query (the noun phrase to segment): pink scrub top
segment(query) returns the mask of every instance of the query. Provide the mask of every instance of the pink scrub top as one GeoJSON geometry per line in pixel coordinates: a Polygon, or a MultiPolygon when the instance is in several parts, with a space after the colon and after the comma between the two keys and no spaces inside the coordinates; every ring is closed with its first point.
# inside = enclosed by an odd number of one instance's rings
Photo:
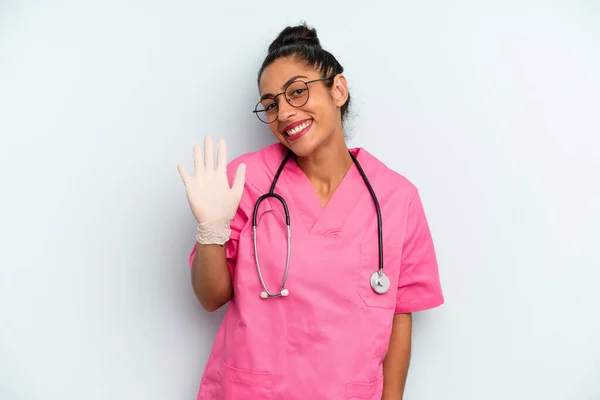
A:
{"type": "MultiPolygon", "coordinates": [[[[246,154],[231,161],[227,170],[231,183],[238,164],[247,164],[245,189],[239,208],[231,224],[231,237],[227,244],[227,254],[234,292],[219,330],[202,378],[197,400],[381,400],[383,385],[383,361],[388,348],[394,314],[415,312],[439,306],[444,302],[432,238],[418,191],[406,178],[391,170],[364,149],[351,149],[368,177],[381,206],[384,249],[384,269],[391,282],[391,289],[384,295],[376,294],[370,286],[370,275],[378,269],[377,218],[372,198],[356,166],[350,169],[325,207],[321,203],[311,183],[293,159],[288,160],[274,189],[288,203],[291,231],[291,254],[287,284],[290,296],[262,299],[260,295],[263,290],[257,273],[252,236],[252,216],[255,203],[259,196],[268,192],[275,174],[287,151],[281,144],[274,144],[259,151],[246,154]]],[[[259,219],[257,231],[257,249],[263,278],[270,292],[278,292],[284,273],[287,250],[284,210],[274,198],[261,202],[258,215],[271,209],[259,219]]],[[[194,255],[194,249],[189,260],[191,265],[194,255]]]]}

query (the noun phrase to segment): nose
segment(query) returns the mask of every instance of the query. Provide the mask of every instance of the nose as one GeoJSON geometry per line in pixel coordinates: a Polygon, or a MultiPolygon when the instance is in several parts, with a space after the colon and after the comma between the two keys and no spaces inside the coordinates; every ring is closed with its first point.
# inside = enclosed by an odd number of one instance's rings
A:
{"type": "Polygon", "coordinates": [[[296,108],[292,106],[283,98],[281,98],[278,105],[278,119],[281,123],[288,120],[296,114],[297,110],[296,108]]]}

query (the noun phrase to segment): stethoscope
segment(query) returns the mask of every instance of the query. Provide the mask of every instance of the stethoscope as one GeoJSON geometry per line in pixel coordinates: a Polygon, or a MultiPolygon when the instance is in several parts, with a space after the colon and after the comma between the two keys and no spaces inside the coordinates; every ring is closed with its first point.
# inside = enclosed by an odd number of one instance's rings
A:
{"type": "MultiPolygon", "coordinates": [[[[285,200],[279,195],[274,192],[275,186],[285,165],[293,154],[290,150],[281,163],[273,179],[269,192],[259,197],[255,204],[252,221],[253,227],[253,242],[256,266],[259,279],[263,289],[260,295],[263,299],[275,297],[285,297],[289,295],[289,291],[285,286],[287,279],[289,268],[291,240],[290,217],[288,207],[285,200]],[[277,293],[271,293],[268,289],[264,281],[260,268],[257,249],[257,214],[261,202],[268,198],[274,198],[278,200],[283,207],[285,215],[285,222],[287,230],[287,252],[285,269],[281,285],[277,293]]],[[[383,271],[383,242],[381,210],[375,193],[358,161],[353,154],[349,152],[353,161],[364,181],[369,191],[374,202],[377,216],[378,230],[379,268],[370,277],[370,284],[373,290],[378,294],[384,294],[390,289],[390,280],[383,271]]],[[[274,211],[275,210],[269,210],[265,212],[274,211]]]]}

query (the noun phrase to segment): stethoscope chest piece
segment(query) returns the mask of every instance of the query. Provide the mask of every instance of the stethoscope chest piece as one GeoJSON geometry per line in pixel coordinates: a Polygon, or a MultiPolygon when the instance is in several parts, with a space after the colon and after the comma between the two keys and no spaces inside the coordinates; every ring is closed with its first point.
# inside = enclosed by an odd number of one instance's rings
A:
{"type": "Polygon", "coordinates": [[[379,294],[385,294],[389,290],[390,286],[390,281],[386,274],[382,271],[376,271],[372,273],[370,280],[371,286],[374,291],[379,294]]]}

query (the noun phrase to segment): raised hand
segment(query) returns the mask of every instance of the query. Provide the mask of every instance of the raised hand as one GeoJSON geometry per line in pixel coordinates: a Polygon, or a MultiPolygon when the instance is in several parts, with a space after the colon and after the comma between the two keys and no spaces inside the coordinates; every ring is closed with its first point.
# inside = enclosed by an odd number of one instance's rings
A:
{"type": "Polygon", "coordinates": [[[198,223],[198,231],[197,238],[200,243],[207,244],[212,243],[223,244],[228,240],[230,232],[229,225],[237,210],[243,193],[245,180],[245,164],[240,164],[236,171],[233,184],[230,188],[227,173],[227,145],[224,139],[218,140],[218,148],[217,161],[215,166],[213,138],[207,135],[204,140],[204,153],[199,145],[195,145],[193,150],[194,164],[194,176],[190,175],[180,163],[177,168],[186,189],[187,198],[193,215],[198,223]]]}

